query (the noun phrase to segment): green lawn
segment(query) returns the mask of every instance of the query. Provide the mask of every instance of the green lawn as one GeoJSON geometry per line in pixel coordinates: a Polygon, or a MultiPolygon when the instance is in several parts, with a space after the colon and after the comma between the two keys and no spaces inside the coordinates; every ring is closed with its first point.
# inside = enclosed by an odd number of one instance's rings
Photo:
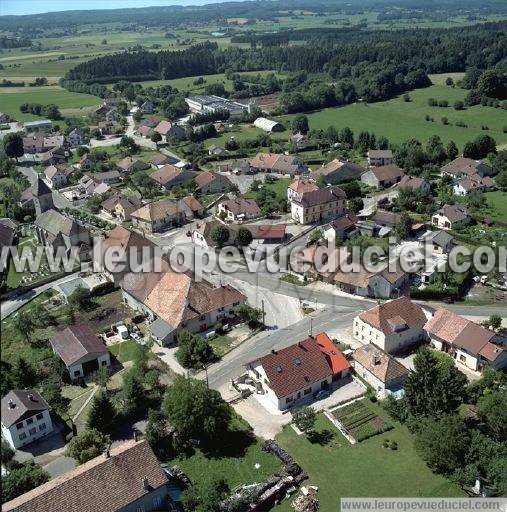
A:
{"type": "MultiPolygon", "coordinates": [[[[290,184],[294,181],[290,178],[277,178],[274,183],[265,183],[263,186],[264,189],[275,192],[278,199],[287,199],[287,189],[290,184]]],[[[250,198],[256,199],[257,195],[257,192],[248,191],[244,196],[250,198]]]]}
{"type": "Polygon", "coordinates": [[[507,192],[497,191],[492,192],[484,193],[489,209],[488,214],[493,220],[502,222],[507,224],[507,192]]]}
{"type": "Polygon", "coordinates": [[[122,363],[133,360],[137,353],[139,348],[138,344],[132,340],[127,340],[109,347],[109,351],[122,363]]]}
{"type": "MultiPolygon", "coordinates": [[[[348,125],[357,136],[361,130],[373,131],[377,136],[385,136],[392,142],[400,142],[413,137],[425,143],[433,135],[439,135],[445,143],[453,139],[461,150],[467,141],[472,140],[480,134],[486,133],[493,137],[499,145],[507,142],[507,134],[502,131],[506,123],[504,110],[499,108],[485,107],[478,105],[458,111],[453,108],[454,102],[465,98],[467,90],[441,85],[433,85],[427,88],[415,90],[409,93],[411,101],[406,102],[400,97],[386,101],[368,104],[355,104],[327,109],[309,114],[310,127],[314,129],[324,129],[332,125],[340,129],[348,125]],[[428,98],[448,101],[450,106],[446,108],[428,106],[428,98]],[[467,128],[455,126],[456,121],[461,121],[467,124],[467,128]],[[441,117],[447,117],[450,124],[445,126],[441,121],[441,117]],[[426,114],[434,118],[434,122],[425,121],[426,114]],[[481,125],[489,126],[489,131],[481,131],[481,125]]],[[[448,74],[434,75],[434,81],[443,82],[448,74]]],[[[281,119],[285,124],[294,116],[286,116],[281,119]]]]}
{"type": "MultiPolygon", "coordinates": [[[[70,92],[59,87],[52,86],[46,87],[26,87],[24,91],[16,87],[16,92],[11,92],[9,88],[0,88],[0,97],[1,111],[11,115],[15,119],[19,121],[28,121],[41,119],[42,117],[31,114],[22,114],[19,109],[19,106],[24,103],[56,104],[65,115],[65,109],[71,109],[74,116],[79,110],[87,107],[98,106],[102,100],[98,97],[86,94],[70,92]]],[[[87,113],[85,109],[83,114],[87,113]]]]}
{"type": "MultiPolygon", "coordinates": [[[[412,436],[404,426],[396,424],[394,429],[366,440],[355,445],[350,444],[324,415],[320,413],[316,426],[316,432],[311,441],[304,435],[298,436],[289,425],[278,435],[277,440],[295,459],[309,475],[307,484],[319,486],[320,510],[327,511],[338,510],[340,497],[384,497],[423,496],[428,497],[451,496],[464,496],[461,490],[443,477],[433,474],[426,466],[415,450],[412,436]],[[381,445],[384,439],[396,441],[399,449],[394,451],[385,448],[381,445]]],[[[376,413],[387,420],[387,417],[378,405],[370,404],[376,413]]],[[[276,512],[291,510],[288,499],[276,512]]]]}
{"type": "Polygon", "coordinates": [[[231,488],[241,484],[249,484],[261,481],[269,475],[280,470],[281,465],[275,457],[263,451],[261,441],[251,434],[244,421],[237,418],[227,434],[214,443],[212,452],[208,452],[198,449],[191,453],[173,458],[168,462],[170,466],[176,464],[181,467],[193,482],[200,482],[215,478],[224,478],[231,488]],[[259,470],[255,468],[255,464],[260,464],[259,470]]]}

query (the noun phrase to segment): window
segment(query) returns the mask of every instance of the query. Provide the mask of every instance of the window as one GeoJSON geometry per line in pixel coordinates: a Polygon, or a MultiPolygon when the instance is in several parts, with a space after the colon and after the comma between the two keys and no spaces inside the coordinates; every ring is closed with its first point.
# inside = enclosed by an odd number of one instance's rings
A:
{"type": "Polygon", "coordinates": [[[79,370],[75,370],[77,371],[74,371],[74,376],[79,376],[80,375],[80,371],[79,370]]]}
{"type": "Polygon", "coordinates": [[[107,365],[107,361],[105,360],[104,359],[101,363],[102,366],[106,366],[107,365]]]}
{"type": "Polygon", "coordinates": [[[464,354],[460,354],[459,358],[461,362],[466,362],[466,356],[464,354]]]}
{"type": "Polygon", "coordinates": [[[43,419],[43,415],[44,414],[40,413],[36,415],[36,419],[39,420],[43,419]]]}
{"type": "Polygon", "coordinates": [[[287,403],[289,403],[293,401],[293,397],[291,396],[289,397],[287,397],[285,401],[287,403]]]}
{"type": "Polygon", "coordinates": [[[155,507],[159,507],[162,503],[162,498],[159,496],[155,496],[153,499],[153,504],[155,507]]]}
{"type": "Polygon", "coordinates": [[[19,430],[23,428],[24,426],[23,422],[19,422],[21,423],[16,424],[16,428],[19,430]]]}
{"type": "Polygon", "coordinates": [[[27,436],[26,433],[21,433],[20,435],[19,433],[19,438],[20,440],[24,440],[27,436]]]}
{"type": "Polygon", "coordinates": [[[308,388],[304,390],[304,395],[307,395],[311,393],[312,389],[311,387],[308,388]]]}
{"type": "Polygon", "coordinates": [[[32,435],[36,433],[36,429],[37,428],[33,427],[29,429],[29,434],[32,435]]]}
{"type": "Polygon", "coordinates": [[[29,425],[33,423],[33,418],[27,418],[26,422],[28,426],[29,425]]]}
{"type": "Polygon", "coordinates": [[[39,430],[42,431],[46,429],[46,425],[45,423],[41,423],[39,426],[39,430]]]}

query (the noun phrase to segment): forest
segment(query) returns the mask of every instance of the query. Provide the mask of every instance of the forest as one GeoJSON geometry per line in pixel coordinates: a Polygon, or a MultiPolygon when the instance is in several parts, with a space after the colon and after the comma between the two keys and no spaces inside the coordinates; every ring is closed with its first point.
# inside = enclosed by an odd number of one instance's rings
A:
{"type": "Polygon", "coordinates": [[[319,42],[310,41],[303,45],[291,46],[281,45],[256,48],[219,48],[215,42],[206,42],[192,46],[182,51],[132,51],[103,56],[80,64],[68,72],[63,85],[71,90],[84,89],[87,84],[107,83],[120,80],[137,81],[152,79],[169,79],[222,72],[258,71],[268,69],[297,74],[285,80],[281,99],[282,111],[287,113],[355,102],[360,98],[369,102],[384,100],[406,91],[431,85],[427,74],[463,71],[469,68],[481,70],[493,68],[507,56],[507,22],[497,22],[456,29],[430,29],[414,31],[367,31],[351,32],[345,37],[341,31],[336,38],[319,42]]]}

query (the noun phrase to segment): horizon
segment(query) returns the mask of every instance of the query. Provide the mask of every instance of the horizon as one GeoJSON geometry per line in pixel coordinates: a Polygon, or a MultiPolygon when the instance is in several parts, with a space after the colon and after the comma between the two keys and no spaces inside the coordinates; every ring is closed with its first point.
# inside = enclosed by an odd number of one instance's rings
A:
{"type": "MultiPolygon", "coordinates": [[[[200,6],[208,4],[212,4],[223,3],[228,0],[124,0],[120,3],[113,0],[78,0],[73,3],[73,8],[69,8],[68,2],[64,0],[52,0],[50,3],[52,7],[48,8],[48,2],[41,0],[24,0],[21,2],[18,0],[2,0],[0,7],[0,17],[12,15],[21,16],[25,15],[44,14],[51,12],[58,12],[87,10],[103,10],[137,8],[177,6],[200,6]]],[[[241,2],[246,0],[234,0],[241,2]]]]}

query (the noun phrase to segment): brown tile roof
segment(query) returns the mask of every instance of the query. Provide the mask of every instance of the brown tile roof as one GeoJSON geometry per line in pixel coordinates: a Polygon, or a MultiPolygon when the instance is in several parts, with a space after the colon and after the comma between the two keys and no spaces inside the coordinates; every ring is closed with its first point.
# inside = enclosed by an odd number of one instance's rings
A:
{"type": "Polygon", "coordinates": [[[160,200],[149,203],[132,212],[131,216],[149,222],[154,222],[165,218],[169,216],[174,216],[179,214],[181,210],[177,203],[170,199],[160,199],[160,200]]]}
{"type": "Polygon", "coordinates": [[[1,405],[1,419],[2,423],[6,428],[10,428],[14,424],[35,414],[49,409],[49,406],[42,396],[36,390],[23,389],[25,390],[11,390],[2,398],[1,405]]]}
{"type": "Polygon", "coordinates": [[[326,187],[317,190],[303,193],[301,199],[293,199],[293,202],[300,204],[304,207],[310,207],[323,204],[340,199],[345,199],[346,195],[344,191],[337,187],[326,187]]]}
{"type": "Polygon", "coordinates": [[[339,159],[335,159],[330,162],[323,165],[311,174],[313,179],[317,179],[321,176],[326,177],[336,172],[342,177],[342,181],[346,181],[355,179],[359,179],[366,169],[354,162],[339,159]]]}
{"type": "Polygon", "coordinates": [[[142,247],[154,247],[155,244],[135,231],[131,231],[121,226],[118,226],[109,231],[104,240],[104,245],[107,247],[112,247],[123,248],[126,250],[131,247],[141,248],[142,247]]]}
{"type": "Polygon", "coordinates": [[[359,318],[376,329],[381,331],[386,335],[391,335],[401,329],[423,327],[426,322],[426,317],[422,307],[414,303],[407,297],[402,297],[377,306],[360,314],[359,318]]]}
{"type": "Polygon", "coordinates": [[[109,458],[101,455],[50,481],[2,505],[3,511],[33,512],[115,512],[146,496],[149,492],[144,487],[142,479],[146,479],[150,489],[155,490],[167,484],[167,479],[157,459],[147,442],[143,441],[130,441],[110,450],[109,458]]]}
{"type": "Polygon", "coordinates": [[[369,344],[358,348],[354,352],[352,358],[358,363],[365,368],[382,382],[387,383],[392,380],[404,377],[409,374],[409,370],[394,358],[376,346],[371,344],[369,344]]]}
{"type": "Polygon", "coordinates": [[[404,176],[404,173],[402,169],[395,165],[386,165],[372,168],[371,171],[374,175],[379,181],[391,180],[396,178],[400,178],[404,176]]]}
{"type": "Polygon", "coordinates": [[[144,136],[148,136],[151,132],[152,130],[153,129],[148,126],[144,125],[138,128],[137,131],[138,134],[144,136]]]}
{"type": "Polygon", "coordinates": [[[261,211],[255,200],[251,199],[247,199],[242,197],[237,197],[235,198],[226,200],[221,203],[226,209],[230,211],[236,216],[242,214],[249,214],[255,216],[261,216],[261,211]]]}
{"type": "Polygon", "coordinates": [[[234,288],[228,285],[220,287],[216,287],[206,281],[196,282],[191,272],[181,273],[168,268],[162,273],[145,273],[138,277],[130,278],[130,274],[125,277],[121,287],[128,293],[151,309],[157,316],[174,328],[178,327],[184,322],[216,310],[245,300],[245,296],[234,288]]]}
{"type": "Polygon", "coordinates": [[[161,185],[165,186],[185,172],[184,170],[176,167],[170,164],[163,165],[163,167],[151,174],[151,178],[161,185]]]}
{"type": "Polygon", "coordinates": [[[494,361],[503,354],[507,352],[507,348],[488,342],[482,348],[478,353],[485,358],[490,361],[494,361]]]}
{"type": "Polygon", "coordinates": [[[67,366],[73,365],[86,355],[93,354],[100,354],[107,353],[107,348],[101,339],[100,340],[88,325],[72,325],[57,334],[50,339],[50,343],[53,348],[67,366]]]}
{"type": "Polygon", "coordinates": [[[101,204],[101,208],[107,211],[113,211],[118,204],[122,206],[127,213],[131,213],[141,206],[141,201],[138,197],[134,196],[127,196],[121,193],[122,192],[118,192],[113,195],[107,199],[101,204]]]}
{"type": "Polygon", "coordinates": [[[194,180],[199,189],[217,180],[224,180],[229,181],[228,178],[221,175],[217,173],[209,171],[204,171],[199,173],[194,180]]]}
{"type": "Polygon", "coordinates": [[[384,224],[396,226],[401,220],[401,215],[383,210],[377,210],[372,219],[374,221],[378,224],[384,224]]]}
{"type": "Polygon", "coordinates": [[[250,165],[255,168],[266,169],[281,173],[291,173],[295,172],[299,169],[305,167],[301,159],[295,156],[282,154],[270,153],[264,153],[260,152],[251,160],[250,165]]]}
{"type": "Polygon", "coordinates": [[[167,134],[175,124],[170,121],[164,120],[162,120],[153,130],[164,136],[168,135],[167,134]]]}
{"type": "Polygon", "coordinates": [[[193,213],[198,212],[202,210],[204,210],[204,206],[193,196],[187,196],[181,199],[181,200],[193,213]]]}
{"type": "Polygon", "coordinates": [[[288,187],[293,191],[298,193],[301,194],[305,192],[309,192],[314,191],[319,189],[319,188],[315,183],[311,182],[306,179],[297,179],[288,187]]]}
{"type": "Polygon", "coordinates": [[[456,176],[466,175],[470,176],[475,174],[479,172],[482,174],[492,174],[492,168],[484,163],[464,157],[458,157],[442,167],[441,170],[443,173],[447,173],[452,174],[456,176]]]}
{"type": "Polygon", "coordinates": [[[494,333],[457,314],[443,308],[439,308],[427,322],[424,328],[430,336],[462,348],[475,355],[479,354],[482,349],[495,337],[494,333]]]}
{"type": "Polygon", "coordinates": [[[371,150],[371,148],[368,152],[368,156],[371,158],[392,158],[393,154],[391,150],[371,150]]]}
{"type": "Polygon", "coordinates": [[[263,356],[259,360],[268,378],[270,387],[279,399],[297,391],[308,387],[312,384],[332,376],[332,370],[315,339],[311,338],[307,339],[288,347],[263,356]]]}
{"type": "Polygon", "coordinates": [[[398,184],[398,187],[403,188],[409,188],[413,190],[417,190],[421,188],[425,183],[427,183],[424,179],[414,176],[404,175],[398,184]]]}
{"type": "Polygon", "coordinates": [[[340,217],[330,222],[331,226],[337,230],[344,230],[348,229],[352,227],[357,223],[358,219],[357,215],[351,211],[346,213],[340,217]]]}
{"type": "Polygon", "coordinates": [[[128,156],[121,160],[117,163],[117,166],[123,170],[126,171],[132,166],[138,163],[138,162],[143,163],[139,159],[128,156]]]}
{"type": "Polygon", "coordinates": [[[154,165],[162,165],[169,162],[171,159],[171,157],[169,157],[161,153],[158,153],[150,159],[150,163],[154,165]]]}

